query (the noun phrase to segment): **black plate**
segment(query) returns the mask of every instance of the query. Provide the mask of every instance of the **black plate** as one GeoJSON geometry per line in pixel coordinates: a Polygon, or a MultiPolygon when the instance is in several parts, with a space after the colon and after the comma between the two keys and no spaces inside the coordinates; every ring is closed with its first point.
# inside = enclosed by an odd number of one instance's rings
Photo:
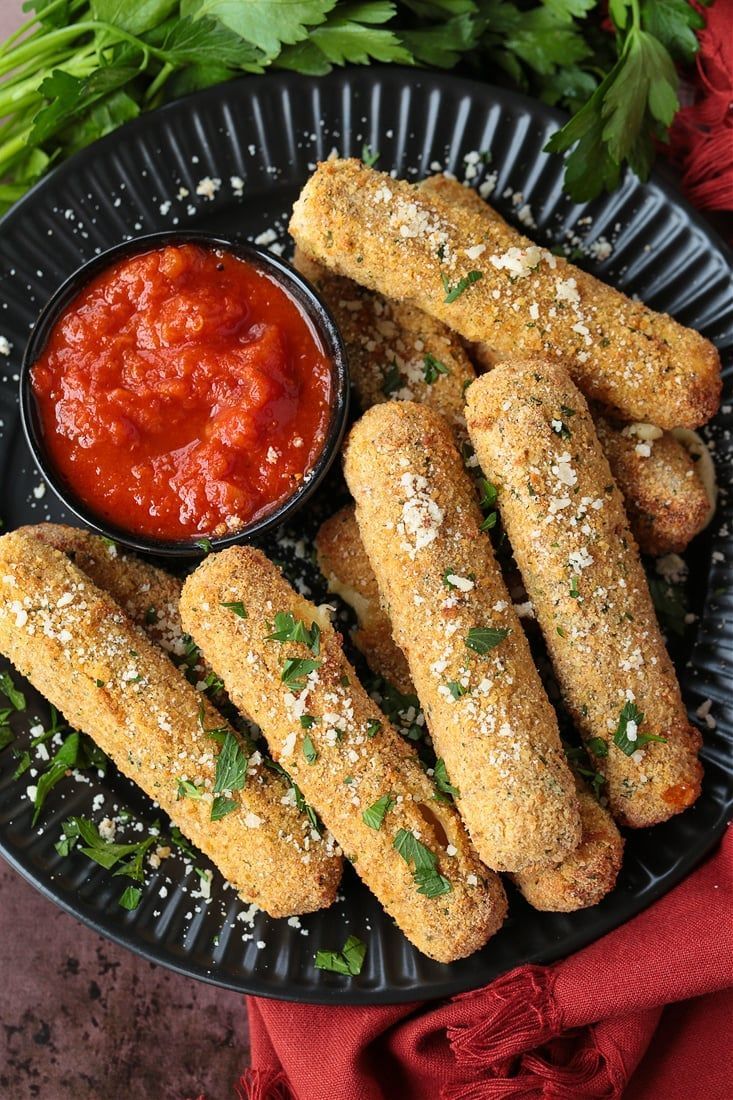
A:
{"type": "MultiPolygon", "coordinates": [[[[6,529],[45,518],[66,519],[49,492],[39,500],[32,490],[42,481],[29,460],[18,419],[16,375],[24,341],[42,304],[81,261],[131,235],[181,226],[254,237],[273,226],[284,243],[288,208],[315,162],[332,151],[360,156],[364,144],[380,152],[379,166],[412,179],[429,173],[434,161],[464,177],[466,153],[491,150],[491,165],[480,164],[476,182],[497,171],[494,200],[511,219],[519,192],[531,206],[540,240],[606,237],[615,244],[610,259],[588,265],[609,281],[698,329],[717,343],[729,370],[733,360],[733,304],[729,250],[660,176],[643,186],[629,177],[615,194],[585,207],[571,204],[561,191],[561,162],[540,152],[560,115],[540,104],[506,91],[446,76],[403,70],[358,70],[314,80],[277,74],[248,79],[198,94],[137,120],[56,169],[8,214],[0,227],[0,334],[13,344],[0,385],[0,514],[6,529]],[[204,177],[222,180],[212,199],[195,191],[204,177]],[[240,198],[231,176],[245,180],[240,198]]],[[[71,813],[91,814],[95,795],[103,794],[106,806],[125,805],[148,824],[157,816],[148,800],[115,772],[86,784],[67,779],[50,796],[37,829],[30,829],[29,772],[14,782],[11,746],[0,757],[0,847],[6,859],[45,894],[92,927],[155,962],[234,989],[296,1000],[353,1003],[389,1002],[441,996],[479,986],[520,962],[553,960],[592,941],[638,912],[680,880],[719,838],[733,805],[731,676],[728,663],[733,655],[731,506],[724,500],[713,530],[698,540],[690,556],[697,623],[694,645],[683,645],[679,665],[691,714],[705,698],[713,698],[717,729],[705,732],[705,789],[695,808],[664,826],[629,836],[624,867],[616,890],[595,909],[570,915],[539,914],[514,895],[506,926],[481,953],[446,967],[415,952],[349,870],[340,902],[327,912],[303,918],[301,930],[258,913],[251,928],[242,918],[246,909],[215,874],[210,903],[191,897],[199,877],[178,858],[167,860],[146,886],[140,907],[130,914],[117,905],[122,883],[78,853],[62,859],[54,849],[63,819],[71,813]],[[315,949],[340,947],[349,929],[370,945],[363,972],[356,980],[322,972],[312,966],[315,949]]],[[[729,484],[733,452],[727,431],[733,424],[727,404],[714,429],[720,482],[729,484]]],[[[48,719],[48,706],[29,690],[30,714],[48,719]]],[[[304,512],[295,536],[308,535],[317,518],[304,512]]],[[[326,489],[319,505],[333,511],[337,498],[326,489]]],[[[21,730],[16,745],[28,742],[21,730]]]]}

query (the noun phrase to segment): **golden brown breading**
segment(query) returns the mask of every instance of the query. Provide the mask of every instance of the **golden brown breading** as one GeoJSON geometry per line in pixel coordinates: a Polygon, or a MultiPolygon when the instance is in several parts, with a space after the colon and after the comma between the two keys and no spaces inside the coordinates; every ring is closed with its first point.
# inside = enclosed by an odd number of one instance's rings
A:
{"type": "Polygon", "coordinates": [[[381,605],[378,585],[361,540],[353,506],[346,506],[321,525],[315,541],[319,567],[324,575],[330,591],[340,596],[355,612],[358,623],[352,634],[355,645],[365,657],[372,670],[390,682],[403,694],[412,694],[414,690],[405,656],[393,640],[390,619],[381,605]]]}
{"type": "Polygon", "coordinates": [[[362,410],[391,399],[423,401],[439,410],[465,438],[464,397],[466,387],[475,377],[475,372],[458,337],[443,324],[409,303],[392,301],[330,271],[310,258],[300,249],[295,250],[294,264],[316,287],[334,316],[345,344],[352,384],[362,410]]]}
{"type": "Polygon", "coordinates": [[[577,782],[577,791],[582,827],[582,837],[579,846],[558,865],[539,864],[511,877],[526,899],[536,910],[557,912],[570,912],[596,905],[614,888],[622,863],[624,842],[609,812],[601,805],[582,782],[577,782]]]}
{"type": "Polygon", "coordinates": [[[283,783],[262,766],[260,754],[252,752],[209,703],[187,683],[158,646],[127,618],[118,604],[58,550],[26,531],[10,533],[0,539],[0,649],[75,727],[89,734],[120,768],[166,811],[187,837],[208,855],[248,902],[254,902],[275,917],[322,909],[333,901],[340,876],[340,861],[313,831],[307,819],[283,799],[283,783]],[[229,732],[249,759],[246,783],[241,791],[223,792],[235,802],[235,809],[216,821],[211,821],[218,751],[216,742],[206,735],[212,728],[229,732]],[[201,798],[178,797],[179,780],[193,782],[201,791],[201,798]]]}
{"type": "Polygon", "coordinates": [[[471,954],[486,942],[505,919],[506,901],[500,881],[477,861],[454,808],[435,800],[434,790],[413,749],[393,729],[364,690],[342,650],[339,636],[313,605],[298,595],[261,551],[239,545],[207,558],[185,582],[181,603],[183,623],[224,682],[232,701],[261,725],[273,756],[286,768],[354,864],[355,868],[411,942],[430,957],[446,962],[471,954]],[[397,848],[418,839],[430,852],[422,883],[417,880],[414,854],[406,861],[397,848]],[[293,633],[279,616],[291,616],[307,641],[284,641],[269,637],[275,632],[293,633]],[[233,616],[221,605],[240,600],[245,604],[246,618],[233,616]],[[362,815],[381,806],[381,820],[369,824],[362,815]]]}
{"type": "MultiPolygon", "coordinates": [[[[375,673],[394,683],[405,694],[415,694],[405,657],[394,641],[389,617],[380,605],[377,582],[363,548],[353,506],[346,506],[322,525],[317,538],[321,568],[325,566],[330,588],[342,596],[356,611],[361,627],[354,632],[354,640],[375,673]]],[[[559,864],[535,864],[527,871],[511,876],[530,904],[539,909],[568,912],[594,905],[613,889],[622,861],[623,841],[609,812],[599,804],[583,782],[576,780],[582,831],[580,845],[559,864]]]]}
{"type": "Polygon", "coordinates": [[[126,553],[115,544],[84,529],[53,523],[44,523],[38,525],[19,528],[18,533],[39,539],[63,553],[98,587],[106,591],[133,621],[144,628],[149,637],[174,657],[181,657],[187,651],[178,604],[182,583],[180,579],[132,554],[126,553]]]}
{"type": "Polygon", "coordinates": [[[661,433],[651,425],[616,425],[596,413],[594,421],[599,440],[610,465],[613,476],[623,496],[630,525],[641,551],[646,554],[660,556],[673,552],[681,553],[704,527],[709,519],[711,506],[707,491],[687,450],[669,431],[661,433]]]}
{"type": "MultiPolygon", "coordinates": [[[[623,494],[631,527],[642,553],[659,556],[672,552],[681,552],[706,524],[710,514],[709,497],[695,464],[685,448],[669,433],[650,425],[632,425],[625,427],[603,417],[599,410],[591,408],[596,428],[616,483],[623,494]]],[[[421,182],[420,189],[454,205],[462,206],[485,220],[503,221],[498,213],[472,189],[439,174],[421,182]]],[[[493,367],[503,356],[486,344],[472,345],[470,353],[485,370],[493,367]]],[[[522,247],[523,239],[520,234],[504,223],[508,233],[513,233],[517,245],[522,247]]]]}
{"type": "Polygon", "coordinates": [[[721,388],[719,355],[713,345],[695,332],[625,296],[526,239],[518,249],[514,232],[469,210],[459,208],[354,160],[332,160],[318,165],[295,204],[289,229],[300,247],[329,268],[395,300],[409,300],[454,329],[467,341],[484,341],[503,354],[558,356],[585,392],[621,420],[656,422],[662,427],[694,427],[706,422],[717,410],[721,388]]]}
{"type": "Polygon", "coordinates": [[[487,536],[479,530],[482,520],[472,482],[465,470],[447,422],[428,407],[409,402],[393,402],[371,408],[353,428],[345,452],[345,476],[355,501],[360,533],[391,620],[395,640],[406,655],[437,753],[445,760],[450,779],[462,792],[457,804],[481,859],[498,870],[519,870],[543,859],[561,859],[580,843],[580,823],[574,784],[562,751],[555,714],[545,694],[487,536]]]}
{"type": "Polygon", "coordinates": [[[544,636],[569,710],[599,770],[606,775],[610,805],[616,819],[639,828],[663,821],[692,804],[699,794],[702,770],[696,758],[700,737],[687,718],[674,669],[664,646],[645,577],[623,507],[584,400],[565,371],[556,366],[518,363],[499,365],[469,388],[467,413],[470,435],[485,474],[498,486],[500,512],[544,636]],[[629,756],[616,744],[626,727],[639,749],[629,756]],[[666,743],[643,744],[642,733],[666,738],[666,743]]]}

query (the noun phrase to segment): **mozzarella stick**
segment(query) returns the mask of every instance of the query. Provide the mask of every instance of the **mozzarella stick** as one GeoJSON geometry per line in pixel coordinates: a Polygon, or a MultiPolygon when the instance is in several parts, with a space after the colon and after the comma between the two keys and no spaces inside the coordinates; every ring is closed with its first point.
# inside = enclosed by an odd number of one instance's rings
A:
{"type": "Polygon", "coordinates": [[[319,164],[295,204],[289,230],[301,248],[327,267],[395,300],[408,300],[449,326],[467,341],[483,341],[503,355],[556,355],[586,393],[623,421],[653,422],[663,427],[694,427],[706,422],[717,410],[721,387],[719,355],[713,345],[695,332],[627,297],[525,238],[516,244],[516,234],[496,219],[490,221],[469,210],[453,206],[405,182],[376,171],[355,160],[334,160],[319,164]]]}
{"type": "Polygon", "coordinates": [[[360,406],[364,410],[375,404],[392,399],[421,401],[438,409],[465,438],[464,397],[466,388],[475,377],[475,372],[458,337],[443,324],[409,303],[392,301],[330,271],[309,257],[300,249],[295,250],[294,264],[318,290],[335,318],[346,347],[350,377],[360,406]]]}
{"type": "Polygon", "coordinates": [[[702,771],[697,759],[700,737],[688,720],[673,667],[664,645],[636,547],[618,491],[583,398],[564,370],[556,365],[501,364],[470,388],[467,412],[470,435],[486,476],[496,484],[501,515],[551,656],[569,710],[598,769],[606,775],[610,806],[618,822],[641,828],[664,820],[692,805],[699,793],[702,771]]]}
{"type": "MultiPolygon", "coordinates": [[[[53,523],[44,523],[38,525],[20,528],[17,533],[33,537],[65,554],[99,588],[107,592],[133,621],[144,628],[149,637],[175,659],[183,657],[186,652],[186,640],[180,619],[179,602],[182,583],[179,578],[132,554],[125,553],[115,544],[84,529],[53,523]]],[[[205,671],[201,665],[202,679],[205,671]]]]}
{"type": "MultiPolygon", "coordinates": [[[[591,409],[598,434],[615,480],[623,495],[630,524],[640,549],[645,554],[661,556],[671,552],[682,552],[707,523],[714,505],[696,465],[685,447],[671,434],[651,424],[619,425],[602,416],[598,409],[591,409]]],[[[500,215],[472,189],[442,175],[435,175],[421,182],[420,189],[451,204],[463,207],[489,222],[500,221],[515,238],[517,246],[522,246],[523,238],[503,221],[500,215]]],[[[505,357],[485,343],[471,346],[471,354],[481,366],[488,370],[505,357]]]]}
{"type": "Polygon", "coordinates": [[[616,482],[623,496],[630,526],[642,553],[655,556],[683,552],[692,540],[707,524],[714,506],[694,461],[686,449],[673,435],[649,424],[635,424],[624,426],[612,423],[596,413],[593,418],[598,437],[616,482]]]}
{"type": "Polygon", "coordinates": [[[134,625],[108,593],[99,588],[62,553],[28,532],[15,532],[0,538],[0,649],[72,725],[91,736],[121,770],[153,798],[192,842],[208,855],[246,901],[257,904],[273,916],[294,915],[319,909],[333,902],[340,875],[340,862],[331,846],[316,835],[307,819],[283,798],[284,786],[262,766],[260,754],[252,751],[219,714],[183,677],[139,626],[134,625]],[[207,730],[224,739],[232,766],[217,780],[219,748],[207,730]],[[238,788],[246,765],[244,785],[238,788]]]}
{"type": "MultiPolygon", "coordinates": [[[[374,672],[395,684],[404,695],[415,692],[404,655],[393,639],[391,622],[379,602],[378,586],[361,541],[353,506],[346,506],[322,525],[316,540],[319,563],[327,578],[331,590],[342,596],[355,610],[360,625],[353,635],[354,641],[374,672]]],[[[609,812],[601,806],[584,783],[576,778],[577,795],[582,831],[579,846],[559,863],[537,864],[511,877],[529,903],[536,909],[568,912],[594,905],[613,889],[622,861],[623,841],[609,812]]]]}
{"type": "Polygon", "coordinates": [[[185,582],[181,603],[183,624],[222,679],[233,702],[258,722],[276,759],[286,768],[343,848],[359,874],[412,943],[429,956],[444,963],[473,953],[499,928],[505,916],[506,900],[499,879],[478,862],[453,807],[438,801],[413,749],[400,738],[362,687],[342,651],[338,634],[311,603],[300,597],[259,550],[238,545],[206,559],[185,582]],[[233,616],[224,605],[242,600],[246,616],[233,616]]]}
{"type": "Polygon", "coordinates": [[[428,407],[402,401],[372,407],[352,429],[345,453],[345,476],[355,501],[360,533],[390,617],[395,641],[404,652],[439,756],[445,760],[450,778],[460,791],[458,806],[480,858],[495,870],[518,871],[535,862],[563,859],[580,841],[580,824],[573,780],[562,751],[555,714],[546,696],[487,536],[480,531],[482,519],[472,483],[466,472],[446,421],[428,407]]]}
{"type": "Polygon", "coordinates": [[[608,810],[602,807],[583,782],[576,780],[582,830],[581,841],[575,851],[558,864],[541,863],[511,876],[525,898],[533,908],[544,911],[571,912],[598,904],[614,887],[622,864],[624,842],[608,810]]]}
{"type": "Polygon", "coordinates": [[[358,625],[352,632],[353,642],[366,659],[373,672],[389,681],[403,694],[414,694],[414,688],[405,656],[393,639],[390,619],[382,607],[377,581],[363,546],[356,521],[353,506],[346,506],[323,523],[318,531],[315,542],[319,567],[325,578],[330,591],[340,596],[355,612],[358,625]]]}

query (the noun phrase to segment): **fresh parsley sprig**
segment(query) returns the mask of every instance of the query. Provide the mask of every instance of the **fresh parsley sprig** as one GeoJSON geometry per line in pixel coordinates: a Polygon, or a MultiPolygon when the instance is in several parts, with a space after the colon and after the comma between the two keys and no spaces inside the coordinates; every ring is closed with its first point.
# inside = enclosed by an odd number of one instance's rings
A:
{"type": "Polygon", "coordinates": [[[419,893],[431,898],[450,892],[452,887],[448,879],[439,873],[437,866],[437,859],[433,852],[420,842],[411,831],[402,828],[397,831],[392,845],[408,864],[412,863],[414,867],[413,877],[419,893]]]}

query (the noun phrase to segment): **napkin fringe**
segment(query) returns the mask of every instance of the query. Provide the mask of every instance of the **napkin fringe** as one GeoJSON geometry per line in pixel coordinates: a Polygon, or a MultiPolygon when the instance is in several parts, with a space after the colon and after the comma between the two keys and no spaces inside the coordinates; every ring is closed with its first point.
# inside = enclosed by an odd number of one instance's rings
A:
{"type": "MultiPolygon", "coordinates": [[[[590,1031],[579,1033],[578,1039],[586,1042],[560,1065],[552,1060],[552,1050],[527,1052],[523,1057],[504,1064],[497,1072],[488,1065],[483,1066],[481,1077],[445,1085],[441,1092],[441,1100],[537,1100],[550,1097],[554,1100],[620,1100],[622,1092],[605,1057],[597,1047],[590,1031]]],[[[560,1042],[567,1044],[567,1035],[560,1042]]]]}
{"type": "Polygon", "coordinates": [[[487,989],[455,999],[465,1004],[473,1002],[469,1019],[448,1028],[448,1039],[458,1066],[488,1069],[493,1065],[539,1046],[562,1032],[561,1014],[552,994],[550,973],[545,967],[525,966],[497,979],[487,989]]]}
{"type": "Polygon", "coordinates": [[[278,1070],[261,1070],[248,1068],[235,1085],[235,1092],[238,1100],[295,1100],[287,1075],[283,1072],[278,1070]]]}

